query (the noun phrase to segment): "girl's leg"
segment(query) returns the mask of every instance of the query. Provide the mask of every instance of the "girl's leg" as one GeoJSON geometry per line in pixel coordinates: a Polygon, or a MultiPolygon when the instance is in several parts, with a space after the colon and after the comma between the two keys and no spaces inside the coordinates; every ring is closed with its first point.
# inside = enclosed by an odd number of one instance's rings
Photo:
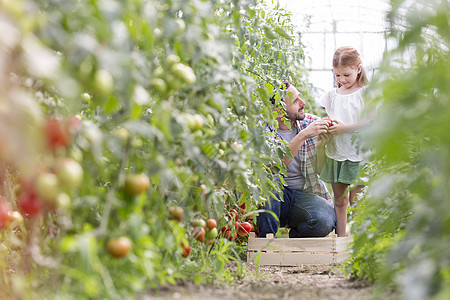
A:
{"type": "Polygon", "coordinates": [[[336,230],[336,234],[340,237],[344,237],[346,234],[347,212],[347,209],[349,201],[349,195],[347,192],[348,184],[338,183],[333,183],[332,186],[334,197],[334,207],[336,215],[337,223],[336,230]]]}

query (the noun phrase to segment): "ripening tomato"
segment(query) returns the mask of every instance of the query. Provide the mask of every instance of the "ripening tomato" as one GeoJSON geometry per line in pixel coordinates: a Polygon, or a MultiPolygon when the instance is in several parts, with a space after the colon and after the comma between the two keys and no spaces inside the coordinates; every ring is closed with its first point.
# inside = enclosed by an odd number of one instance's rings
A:
{"type": "Polygon", "coordinates": [[[107,242],[106,249],[107,247],[107,252],[112,256],[116,258],[120,258],[126,256],[130,251],[132,246],[132,242],[129,238],[125,236],[122,236],[117,238],[111,239],[107,242]]]}
{"type": "Polygon", "coordinates": [[[185,242],[181,242],[181,245],[182,251],[181,255],[185,258],[189,256],[191,251],[191,246],[188,244],[183,243],[185,242]]]}
{"type": "Polygon", "coordinates": [[[196,219],[195,221],[194,219],[193,226],[196,227],[201,227],[205,228],[206,226],[206,222],[202,219],[196,219]]]}
{"type": "Polygon", "coordinates": [[[46,121],[44,128],[44,131],[46,139],[47,145],[52,152],[60,148],[65,148],[69,145],[70,141],[70,134],[68,129],[65,123],[58,119],[54,117],[49,117],[46,121]]]}
{"type": "Polygon", "coordinates": [[[217,221],[214,219],[208,219],[206,223],[206,227],[211,230],[212,229],[217,227],[217,221]]]}
{"type": "Polygon", "coordinates": [[[131,196],[135,196],[144,192],[149,188],[150,182],[148,176],[145,174],[128,174],[125,179],[124,188],[125,192],[129,195],[131,196]]]}
{"type": "Polygon", "coordinates": [[[201,242],[203,242],[206,232],[205,228],[203,227],[195,227],[193,231],[194,237],[197,240],[201,242]]]}
{"type": "Polygon", "coordinates": [[[179,206],[171,206],[168,211],[169,211],[169,219],[172,220],[179,222],[181,222],[183,218],[184,212],[183,208],[179,206]]]}

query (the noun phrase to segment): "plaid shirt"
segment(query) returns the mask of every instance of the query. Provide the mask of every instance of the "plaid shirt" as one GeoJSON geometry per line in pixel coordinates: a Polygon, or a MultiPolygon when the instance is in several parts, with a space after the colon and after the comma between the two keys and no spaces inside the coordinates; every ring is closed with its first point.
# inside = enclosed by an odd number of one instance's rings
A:
{"type": "MultiPolygon", "coordinates": [[[[299,154],[301,161],[301,171],[305,179],[305,183],[303,191],[317,195],[326,199],[331,203],[332,199],[324,183],[320,180],[318,175],[316,171],[316,164],[317,154],[316,156],[317,137],[313,137],[315,138],[310,138],[305,141],[299,150],[299,154]]],[[[305,118],[301,121],[297,121],[297,127],[301,130],[305,129],[308,125],[321,118],[311,114],[305,114],[305,118]]],[[[275,129],[271,126],[268,129],[274,133],[275,129]]],[[[276,134],[278,138],[282,138],[277,134],[276,134]]]]}

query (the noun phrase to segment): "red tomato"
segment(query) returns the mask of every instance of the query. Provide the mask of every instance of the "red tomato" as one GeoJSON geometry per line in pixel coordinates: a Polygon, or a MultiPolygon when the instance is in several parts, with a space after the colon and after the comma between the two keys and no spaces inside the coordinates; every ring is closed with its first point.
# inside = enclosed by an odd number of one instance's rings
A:
{"type": "Polygon", "coordinates": [[[35,217],[39,215],[41,211],[43,206],[41,201],[34,193],[30,192],[23,192],[19,199],[19,207],[22,212],[25,216],[31,217],[35,217]]]}
{"type": "Polygon", "coordinates": [[[230,217],[235,221],[239,220],[238,219],[238,212],[234,209],[230,209],[229,214],[230,217]]]}
{"type": "Polygon", "coordinates": [[[3,199],[0,199],[0,229],[6,228],[10,223],[12,220],[11,215],[11,211],[10,207],[6,201],[3,201],[3,199]]]}
{"type": "Polygon", "coordinates": [[[70,134],[66,125],[58,119],[54,117],[49,117],[46,121],[44,128],[44,131],[49,149],[53,151],[59,148],[65,148],[69,145],[70,141],[70,134]]]}
{"type": "Polygon", "coordinates": [[[235,231],[238,231],[240,227],[240,223],[237,221],[234,222],[234,227],[235,231]]]}
{"type": "Polygon", "coordinates": [[[237,235],[238,234],[234,233],[229,229],[227,229],[224,234],[224,237],[231,241],[234,241],[236,239],[237,235]]]}
{"type": "Polygon", "coordinates": [[[119,258],[126,256],[129,252],[131,250],[132,244],[131,240],[128,237],[122,236],[121,237],[115,238],[108,241],[106,247],[107,247],[107,251],[110,255],[114,257],[119,258]]]}
{"type": "Polygon", "coordinates": [[[189,256],[191,251],[191,246],[188,244],[184,244],[182,241],[181,244],[182,251],[181,255],[185,258],[189,256]]]}
{"type": "Polygon", "coordinates": [[[247,222],[242,222],[239,227],[238,232],[237,232],[239,236],[247,236],[249,232],[253,231],[252,230],[252,226],[251,223],[247,222]]]}

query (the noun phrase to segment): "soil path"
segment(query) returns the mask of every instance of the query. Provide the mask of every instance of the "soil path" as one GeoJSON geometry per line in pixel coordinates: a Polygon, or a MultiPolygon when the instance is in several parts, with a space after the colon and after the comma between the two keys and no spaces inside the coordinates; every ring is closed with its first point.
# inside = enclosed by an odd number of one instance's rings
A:
{"type": "MultiPolygon", "coordinates": [[[[290,299],[324,300],[331,299],[360,300],[371,299],[372,291],[372,287],[360,281],[354,281],[349,279],[339,270],[328,266],[318,265],[311,266],[306,265],[299,267],[260,266],[258,277],[248,276],[244,279],[237,282],[230,286],[224,285],[202,286],[188,283],[181,286],[173,286],[162,289],[158,295],[151,295],[149,299],[172,299],[195,300],[218,299],[222,300],[253,299],[275,299],[279,300],[290,299]]],[[[254,273],[254,265],[248,264],[247,270],[254,273]]]]}

